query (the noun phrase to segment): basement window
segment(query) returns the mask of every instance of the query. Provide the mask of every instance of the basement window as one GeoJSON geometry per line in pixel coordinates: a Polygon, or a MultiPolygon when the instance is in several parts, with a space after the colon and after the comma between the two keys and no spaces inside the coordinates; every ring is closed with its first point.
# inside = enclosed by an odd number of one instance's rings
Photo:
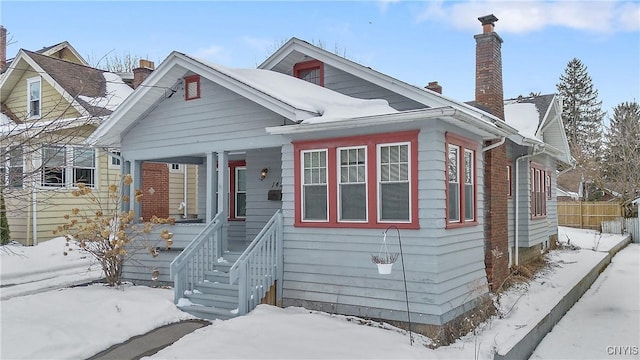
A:
{"type": "Polygon", "coordinates": [[[201,94],[201,84],[199,75],[189,76],[184,78],[185,84],[185,99],[186,101],[200,98],[201,94]]]}

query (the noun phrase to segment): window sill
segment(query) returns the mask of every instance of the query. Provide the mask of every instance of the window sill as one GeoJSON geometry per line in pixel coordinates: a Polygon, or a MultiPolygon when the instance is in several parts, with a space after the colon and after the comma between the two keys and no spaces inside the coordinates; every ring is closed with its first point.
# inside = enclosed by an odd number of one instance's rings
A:
{"type": "Polygon", "coordinates": [[[444,228],[449,229],[462,228],[475,226],[479,225],[477,221],[469,221],[471,222],[457,223],[447,223],[446,227],[444,228]]]}
{"type": "Polygon", "coordinates": [[[416,230],[420,229],[419,224],[415,223],[401,223],[393,222],[383,223],[379,222],[371,223],[366,223],[360,222],[356,223],[346,222],[304,222],[297,221],[294,223],[294,227],[307,228],[333,228],[372,229],[385,229],[391,226],[399,227],[399,229],[412,230],[416,230]]]}

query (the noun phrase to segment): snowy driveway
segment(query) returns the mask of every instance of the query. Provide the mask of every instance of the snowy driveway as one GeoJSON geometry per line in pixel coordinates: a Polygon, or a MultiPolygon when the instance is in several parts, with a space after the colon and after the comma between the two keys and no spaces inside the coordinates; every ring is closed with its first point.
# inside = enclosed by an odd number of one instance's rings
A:
{"type": "Polygon", "coordinates": [[[594,358],[631,359],[640,359],[640,244],[630,244],[615,256],[610,264],[591,287],[543,340],[532,355],[530,359],[590,359],[594,358]]]}

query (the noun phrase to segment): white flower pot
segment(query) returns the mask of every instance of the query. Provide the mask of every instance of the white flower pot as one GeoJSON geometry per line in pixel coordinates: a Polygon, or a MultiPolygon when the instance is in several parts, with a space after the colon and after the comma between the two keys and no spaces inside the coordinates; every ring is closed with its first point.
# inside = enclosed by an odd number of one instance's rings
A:
{"type": "Polygon", "coordinates": [[[393,263],[377,263],[378,271],[379,274],[384,274],[382,275],[390,274],[392,270],[393,263]]]}

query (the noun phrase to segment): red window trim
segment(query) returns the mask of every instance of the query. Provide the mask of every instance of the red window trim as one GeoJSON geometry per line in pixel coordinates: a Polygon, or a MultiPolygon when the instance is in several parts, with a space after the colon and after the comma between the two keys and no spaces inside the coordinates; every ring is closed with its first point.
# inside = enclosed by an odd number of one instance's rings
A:
{"type": "Polygon", "coordinates": [[[299,75],[301,71],[319,69],[320,73],[320,86],[324,87],[324,63],[318,60],[312,60],[304,62],[298,63],[294,65],[294,77],[299,78],[301,77],[299,75]]]}
{"type": "Polygon", "coordinates": [[[228,221],[245,221],[247,217],[235,217],[235,193],[236,167],[246,167],[246,160],[234,160],[228,162],[229,174],[229,212],[228,221]]]}
{"type": "Polygon", "coordinates": [[[386,228],[390,225],[394,225],[401,229],[419,229],[418,197],[418,130],[410,131],[349,137],[324,139],[320,140],[298,141],[293,142],[294,150],[295,221],[293,226],[300,227],[329,228],[386,228]],[[382,144],[398,143],[405,142],[410,143],[410,222],[378,221],[377,166],[377,145],[382,144]],[[366,146],[367,176],[367,221],[352,222],[348,221],[338,221],[338,180],[337,147],[355,147],[357,146],[366,146]],[[301,176],[301,151],[306,150],[323,150],[327,149],[328,199],[328,221],[302,221],[301,176]]]}
{"type": "Polygon", "coordinates": [[[513,197],[513,168],[510,160],[508,160],[509,164],[508,163],[507,167],[508,185],[507,183],[508,189],[507,198],[510,199],[513,197]]]}
{"type": "MultiPolygon", "coordinates": [[[[478,217],[477,194],[478,181],[477,154],[478,143],[464,137],[446,131],[445,136],[445,193],[446,197],[445,212],[445,228],[447,229],[474,226],[478,225],[478,217]],[[474,172],[473,202],[474,210],[474,219],[469,221],[465,221],[464,206],[464,202],[465,198],[464,193],[464,181],[462,180],[463,172],[460,172],[461,176],[461,180],[459,184],[459,192],[460,218],[459,222],[449,222],[449,186],[448,157],[449,145],[454,145],[461,148],[461,159],[464,159],[464,150],[468,150],[473,151],[474,159],[473,158],[474,166],[473,168],[474,172]]],[[[464,163],[459,166],[463,167],[464,163]]]]}
{"type": "Polygon", "coordinates": [[[546,166],[537,163],[531,162],[530,163],[529,171],[531,176],[530,183],[530,219],[542,219],[546,218],[548,213],[546,188],[545,184],[547,173],[546,166]],[[540,183],[542,195],[543,206],[541,210],[541,214],[538,214],[534,207],[534,206],[538,205],[535,198],[535,170],[540,171],[540,183]]]}
{"type": "Polygon", "coordinates": [[[200,76],[198,75],[190,75],[192,76],[188,76],[184,77],[185,85],[185,101],[187,101],[197,99],[201,97],[201,87],[200,76]],[[195,96],[188,96],[190,95],[188,90],[189,86],[190,83],[194,83],[194,81],[197,85],[196,88],[197,90],[195,96]]]}

